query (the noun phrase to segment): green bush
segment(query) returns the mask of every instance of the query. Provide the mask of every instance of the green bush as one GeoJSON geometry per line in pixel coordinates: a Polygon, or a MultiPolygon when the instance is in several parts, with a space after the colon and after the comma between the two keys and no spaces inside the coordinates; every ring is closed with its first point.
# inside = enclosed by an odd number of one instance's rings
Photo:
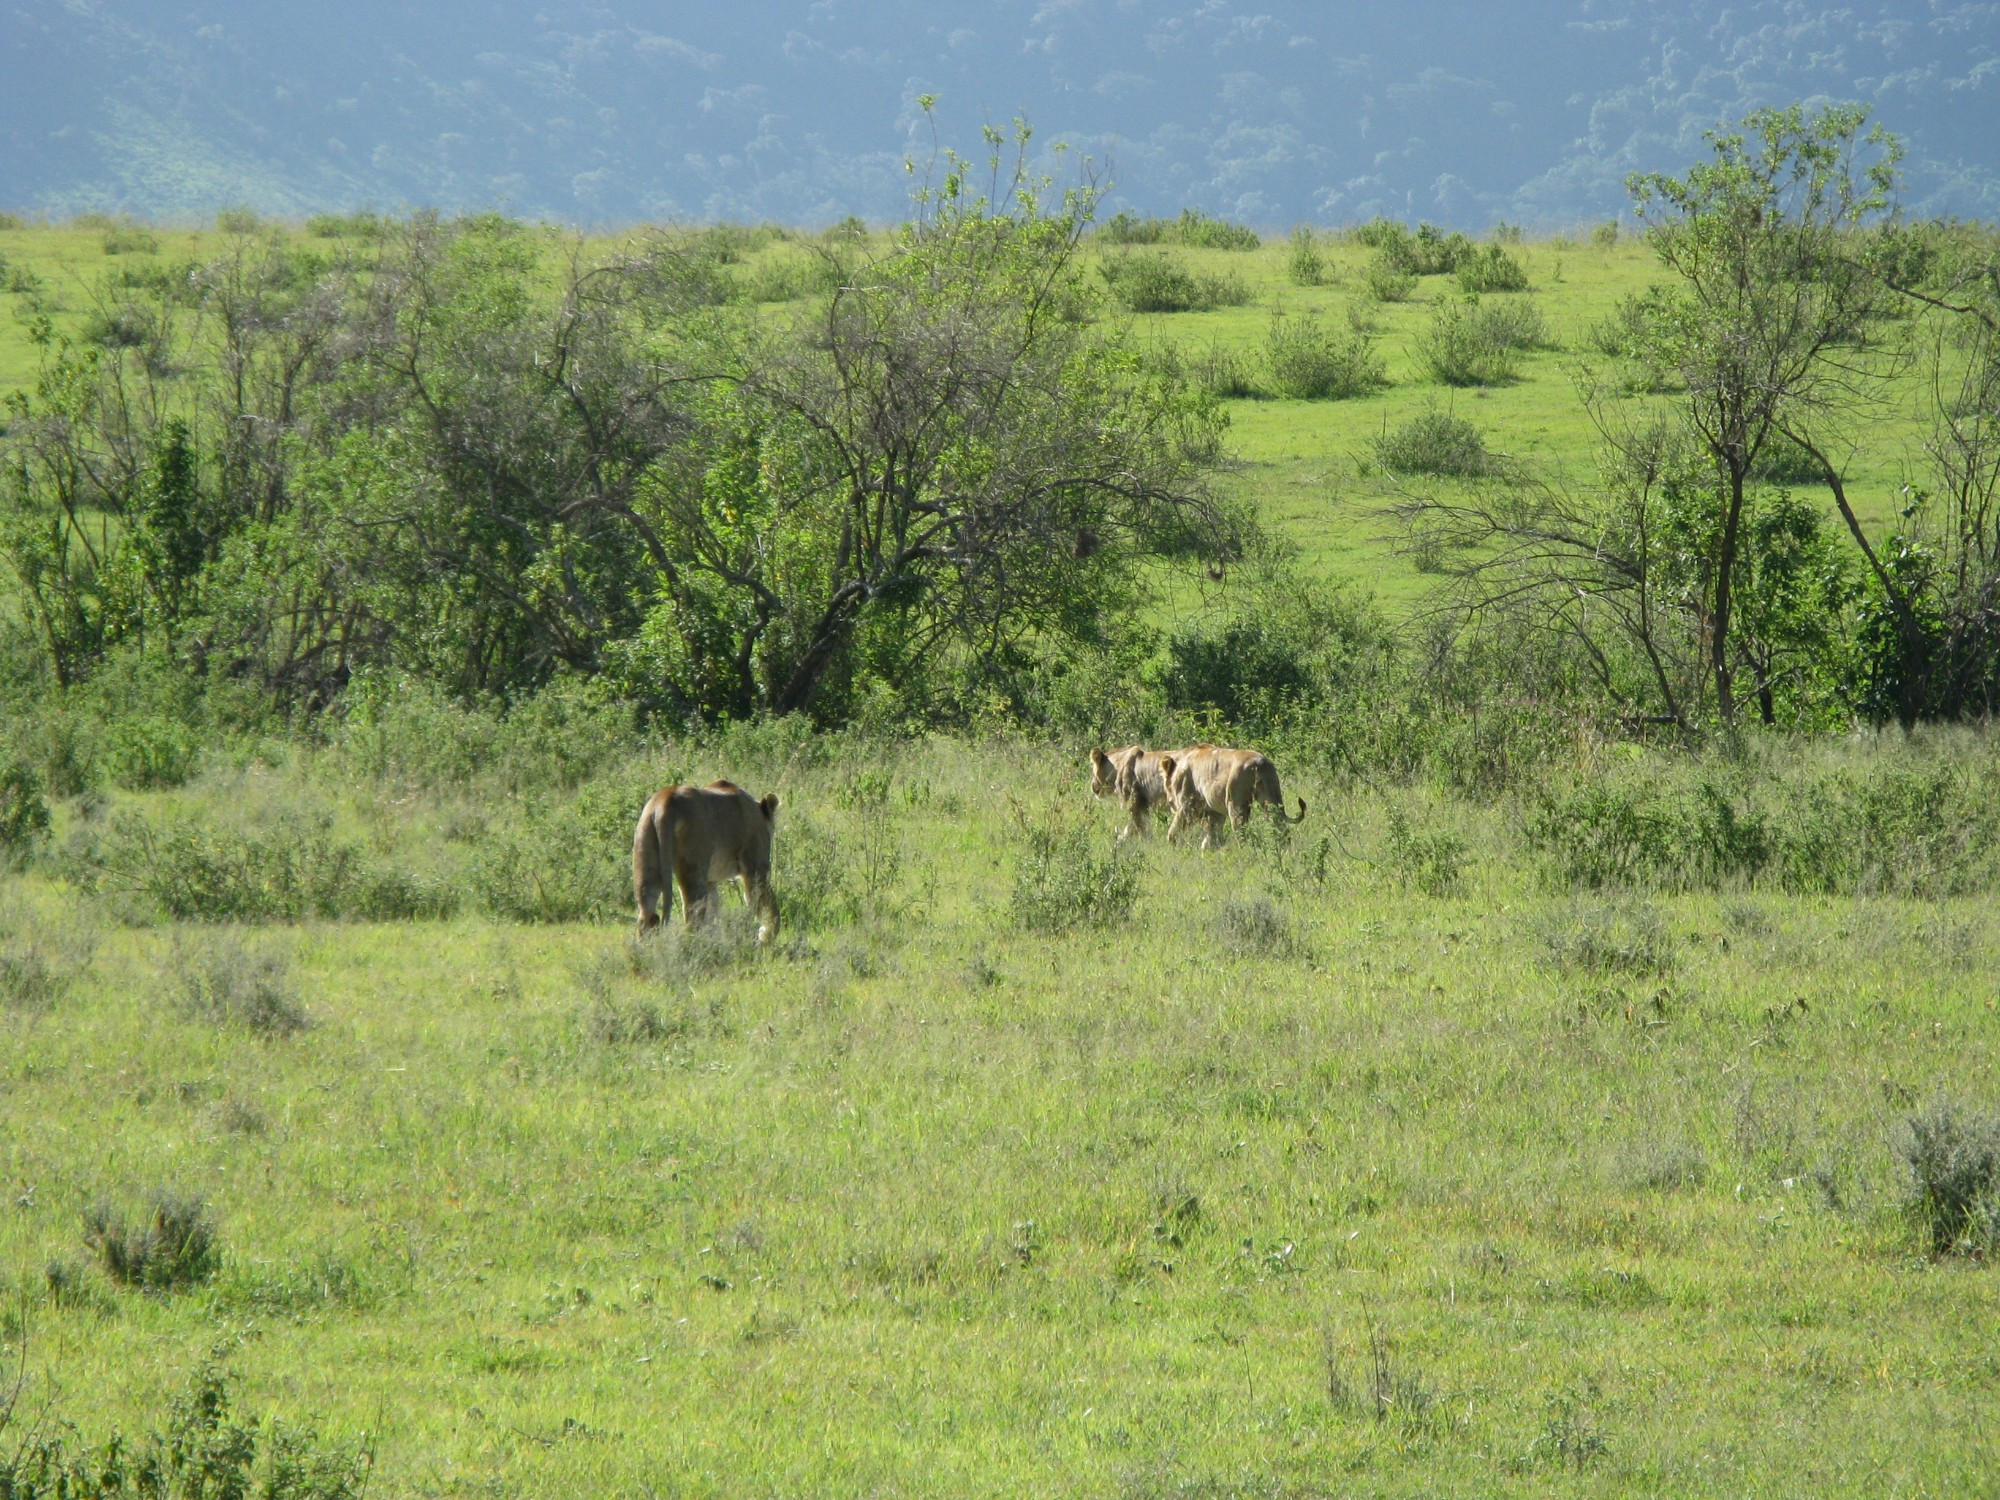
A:
{"type": "Polygon", "coordinates": [[[0,765],[0,869],[22,862],[47,835],[51,822],[51,813],[44,794],[42,779],[32,768],[17,760],[0,765]]]}
{"type": "Polygon", "coordinates": [[[1456,269],[1457,279],[1462,290],[1470,294],[1526,291],[1529,285],[1526,273],[1518,261],[1497,243],[1476,247],[1459,259],[1456,269]]]}
{"type": "Polygon", "coordinates": [[[637,772],[589,784],[572,793],[530,795],[510,804],[506,814],[492,821],[474,853],[467,883],[485,910],[505,920],[549,923],[630,917],[633,913],[631,851],[634,823],[646,800],[657,787],[637,772]]]}
{"type": "Polygon", "coordinates": [[[215,1224],[204,1202],[168,1189],[151,1194],[144,1215],[131,1222],[110,1205],[98,1204],[85,1213],[85,1240],[113,1282],[150,1291],[171,1291],[197,1285],[211,1278],[220,1265],[221,1253],[215,1224]]]}
{"type": "Polygon", "coordinates": [[[1120,305],[1135,313],[1200,311],[1245,305],[1251,297],[1246,283],[1234,272],[1217,275],[1198,271],[1163,253],[1128,255],[1101,262],[1100,271],[1120,305]]]}
{"type": "Polygon", "coordinates": [[[149,230],[135,224],[121,223],[103,232],[101,243],[103,253],[108,256],[157,253],[159,246],[158,237],[149,230]]]}
{"type": "MultiPolygon", "coordinates": [[[[17,1441],[0,1441],[0,1495],[10,1500],[249,1500],[361,1500],[374,1457],[368,1448],[325,1444],[312,1429],[252,1418],[242,1422],[232,1417],[227,1379],[218,1365],[205,1363],[187,1391],[173,1400],[164,1428],[133,1444],[114,1434],[96,1451],[76,1440],[72,1429],[64,1422],[39,1423],[17,1441]]],[[[0,1440],[14,1408],[0,1404],[0,1440]]]]}
{"type": "Polygon", "coordinates": [[[1247,251],[1259,248],[1261,241],[1258,235],[1247,227],[1209,216],[1196,208],[1184,208],[1175,226],[1181,243],[1190,247],[1217,250],[1247,251]]]}
{"type": "Polygon", "coordinates": [[[1387,384],[1386,368],[1365,335],[1328,329],[1314,312],[1274,316],[1267,335],[1266,357],[1276,391],[1294,399],[1346,399],[1369,394],[1387,384]]]}
{"type": "Polygon", "coordinates": [[[1127,210],[1121,210],[1097,229],[1094,237],[1111,244],[1130,245],[1153,245],[1162,243],[1173,237],[1175,229],[1174,221],[1157,218],[1142,218],[1127,210]]]}
{"type": "Polygon", "coordinates": [[[1384,865],[1404,889],[1413,889],[1426,896],[1443,897],[1459,894],[1462,889],[1466,844],[1461,837],[1444,830],[1417,832],[1400,806],[1389,809],[1384,865]]]}
{"type": "Polygon", "coordinates": [[[1413,273],[1403,269],[1390,259],[1379,254],[1371,258],[1363,274],[1363,287],[1373,300],[1384,303],[1400,303],[1408,300],[1416,288],[1418,277],[1413,273]]]}
{"type": "Polygon", "coordinates": [[[1543,943],[1556,967],[1567,972],[1578,972],[1592,976],[1621,975],[1660,977],[1671,975],[1677,966],[1678,952],[1661,916],[1647,904],[1628,904],[1586,904],[1549,920],[1542,929],[1543,943]]]}
{"type": "Polygon", "coordinates": [[[1393,474],[1465,478],[1485,477],[1497,471],[1498,462],[1488,449],[1476,424],[1428,401],[1415,416],[1371,440],[1371,449],[1376,462],[1393,474]]]}
{"type": "Polygon", "coordinates": [[[457,906],[457,893],[447,884],[426,879],[333,834],[331,816],[300,814],[293,822],[266,830],[208,826],[183,817],[154,822],[138,815],[122,819],[71,855],[77,875],[88,887],[129,891],[173,920],[266,922],[313,918],[373,921],[446,916],[457,906]]]}
{"type": "Polygon", "coordinates": [[[132,790],[149,790],[179,787],[192,778],[202,749],[195,729],[180,720],[159,714],[135,714],[114,719],[103,733],[103,759],[113,784],[132,790]]]}
{"type": "Polygon", "coordinates": [[[2000,1251],[2000,1116],[1963,1114],[1947,1104],[1939,1103],[1906,1119],[1907,1136],[1899,1148],[1912,1179],[1909,1209],[1932,1255],[1963,1254],[1985,1259],[2000,1251]]]}
{"type": "Polygon", "coordinates": [[[1443,303],[1434,313],[1432,325],[1418,345],[1419,360],[1434,379],[1451,386],[1484,386],[1502,384],[1514,378],[1517,351],[1537,346],[1546,337],[1539,311],[1530,303],[1485,304],[1472,299],[1443,303]]]}
{"type": "Polygon", "coordinates": [[[1870,892],[1946,897],[1991,890],[2000,879],[2000,801],[1992,768],[1947,763],[1872,766],[1863,774],[1847,768],[1764,771],[1692,765],[1637,774],[1596,773],[1566,786],[1541,785],[1530,793],[1525,835],[1557,885],[1592,888],[1626,886],[1689,890],[1755,883],[1805,895],[1848,895],[1870,892]]]}
{"type": "Polygon", "coordinates": [[[1013,890],[1013,916],[1029,931],[1055,935],[1080,927],[1107,927],[1129,920],[1138,895],[1138,871],[1134,862],[1109,841],[1109,836],[1060,806],[1038,821],[1016,809],[1019,844],[1013,890]]]}
{"type": "Polygon", "coordinates": [[[1307,287],[1318,285],[1325,274],[1325,260],[1318,247],[1313,229],[1308,225],[1301,224],[1294,227],[1290,237],[1290,250],[1287,266],[1288,277],[1294,284],[1307,287]]]}
{"type": "Polygon", "coordinates": [[[287,960],[281,953],[251,949],[232,937],[219,935],[187,947],[178,948],[173,966],[178,1005],[184,1013],[214,1025],[240,1027],[267,1038],[286,1038],[310,1027],[311,1018],[294,993],[287,960]]]}
{"type": "Polygon", "coordinates": [[[1824,484],[1825,471],[1819,462],[1801,445],[1782,434],[1773,432],[1762,444],[1749,470],[1749,476],[1754,480],[1777,486],[1824,484]]]}

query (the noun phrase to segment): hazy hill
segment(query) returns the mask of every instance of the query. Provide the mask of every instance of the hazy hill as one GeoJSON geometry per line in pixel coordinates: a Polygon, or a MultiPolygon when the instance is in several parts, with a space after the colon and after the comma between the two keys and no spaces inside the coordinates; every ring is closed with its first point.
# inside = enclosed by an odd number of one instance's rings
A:
{"type": "Polygon", "coordinates": [[[1119,202],[1149,212],[1193,204],[1265,224],[1347,221],[1382,212],[1477,227],[1500,217],[1546,226],[1617,211],[1632,167],[1685,165],[1706,127],[1758,104],[1817,98],[1864,98],[1910,143],[1912,206],[1969,216],[2000,214],[2000,10],[1994,4],[1805,4],[1579,0],[1549,5],[1438,0],[1396,6],[1315,4],[1294,0],[990,0],[953,6],[889,0],[750,0],[729,6],[668,6],[632,0],[551,0],[539,7],[357,0],[339,7],[274,6],[243,0],[18,0],[0,19],[0,207],[58,212],[92,208],[187,216],[239,201],[275,212],[366,205],[488,206],[588,223],[670,215],[816,221],[846,214],[895,217],[906,199],[905,159],[932,145],[915,96],[935,92],[944,139],[971,142],[980,124],[1026,113],[1045,139],[1066,138],[1112,167],[1119,202]]]}

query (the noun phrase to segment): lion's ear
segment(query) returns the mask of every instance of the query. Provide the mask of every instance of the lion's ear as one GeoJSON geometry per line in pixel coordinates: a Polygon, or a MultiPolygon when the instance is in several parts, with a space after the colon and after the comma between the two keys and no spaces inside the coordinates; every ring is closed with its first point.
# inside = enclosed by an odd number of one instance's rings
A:
{"type": "Polygon", "coordinates": [[[779,803],[779,798],[776,793],[766,794],[759,804],[768,819],[773,819],[779,803]]]}
{"type": "Polygon", "coordinates": [[[1163,783],[1171,783],[1177,766],[1176,758],[1169,754],[1161,756],[1160,765],[1161,775],[1163,783]]]}
{"type": "Polygon", "coordinates": [[[1108,762],[1108,758],[1101,748],[1093,748],[1089,753],[1090,762],[1095,769],[1101,770],[1108,762]]]}

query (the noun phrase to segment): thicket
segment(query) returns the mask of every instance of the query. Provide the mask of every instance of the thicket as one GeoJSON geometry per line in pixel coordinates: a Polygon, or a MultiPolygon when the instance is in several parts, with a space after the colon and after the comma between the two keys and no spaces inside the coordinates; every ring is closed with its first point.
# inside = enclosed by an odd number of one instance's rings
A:
{"type": "MultiPolygon", "coordinates": [[[[1159,570],[1224,564],[1240,547],[1241,517],[1210,490],[1222,423],[1211,399],[1182,381],[1133,379],[1137,359],[1107,323],[1078,252],[1094,202],[1086,191],[1062,195],[995,159],[990,192],[938,191],[889,241],[833,231],[812,248],[808,296],[776,319],[750,306],[735,269],[770,236],[738,227],[660,234],[607,258],[497,215],[395,222],[373,240],[240,238],[215,262],[102,285],[94,337],[33,324],[42,364],[33,388],[10,397],[0,476],[0,552],[37,654],[59,690],[82,688],[119,661],[143,657],[293,716],[318,716],[372,672],[398,673],[462,699],[526,697],[564,674],[601,681],[647,712],[686,722],[800,711],[839,724],[884,690],[927,702],[961,701],[1021,676],[1040,652],[1099,637],[1159,570]]],[[[96,747],[124,785],[168,786],[190,774],[192,748],[169,715],[96,747]]],[[[1200,295],[1235,295],[1225,278],[1201,277],[1200,295]]],[[[1192,215],[1184,239],[1221,233],[1192,215]]]]}

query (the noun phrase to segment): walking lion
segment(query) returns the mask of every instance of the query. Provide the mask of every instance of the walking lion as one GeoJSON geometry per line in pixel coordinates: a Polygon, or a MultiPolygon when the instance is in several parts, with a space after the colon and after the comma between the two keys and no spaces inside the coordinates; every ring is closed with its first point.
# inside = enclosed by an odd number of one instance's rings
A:
{"type": "Polygon", "coordinates": [[[718,897],[714,884],[739,880],[747,904],[759,914],[758,943],[777,935],[780,920],[777,901],[770,886],[776,793],[758,800],[728,781],[718,780],[704,787],[681,785],[664,788],[649,799],[639,815],[633,842],[633,876],[639,935],[644,936],[671,914],[670,879],[678,882],[687,923],[692,926],[715,915],[718,897]]]}

